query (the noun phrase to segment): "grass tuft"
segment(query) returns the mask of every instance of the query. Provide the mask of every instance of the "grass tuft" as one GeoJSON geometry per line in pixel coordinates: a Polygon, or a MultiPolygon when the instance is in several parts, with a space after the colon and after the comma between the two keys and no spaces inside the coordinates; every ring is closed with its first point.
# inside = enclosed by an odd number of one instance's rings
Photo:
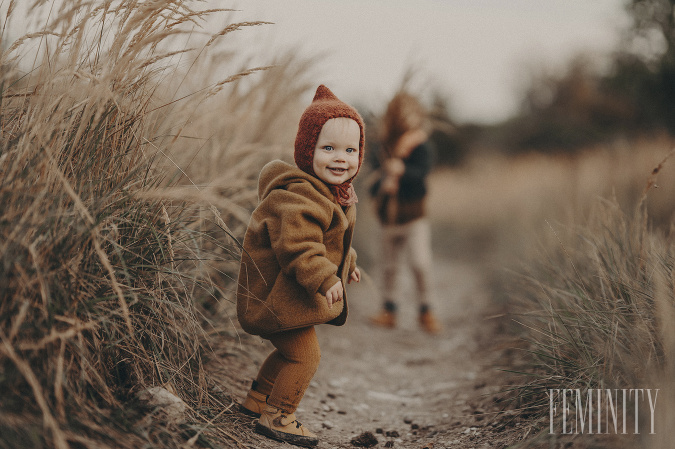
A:
{"type": "MultiPolygon", "coordinates": [[[[639,204],[626,212],[616,200],[598,200],[584,225],[566,227],[549,225],[549,230],[555,237],[554,244],[542,247],[540,253],[528,263],[524,274],[513,288],[511,294],[514,317],[527,344],[521,365],[518,369],[522,383],[517,389],[523,410],[540,418],[534,424],[548,432],[549,420],[549,389],[599,389],[662,388],[667,379],[672,379],[673,336],[672,328],[675,317],[675,248],[665,230],[650,225],[646,202],[648,192],[656,183],[656,177],[671,153],[652,171],[639,204]]],[[[630,445],[636,442],[626,436],[624,443],[630,445]]],[[[649,416],[647,403],[642,411],[649,416]]]]}
{"type": "MultiPolygon", "coordinates": [[[[303,76],[310,64],[290,54],[279,56],[270,67],[237,70],[215,82],[199,70],[222,71],[229,61],[205,58],[227,34],[262,22],[235,23],[199,42],[192,27],[223,10],[199,10],[199,2],[116,0],[97,1],[65,0],[57,10],[47,1],[35,1],[30,13],[44,28],[16,39],[1,53],[0,112],[0,298],[0,447],[176,447],[204,442],[203,429],[232,405],[226,392],[216,393],[205,367],[215,338],[221,333],[234,288],[233,272],[239,252],[237,244],[255,198],[255,180],[261,164],[278,155],[290,139],[278,131],[287,127],[299,95],[309,88],[303,76]],[[147,420],[156,412],[138,403],[137,393],[150,386],[161,386],[180,397],[188,406],[189,422],[201,423],[199,429],[147,420]],[[281,90],[285,86],[279,102],[269,100],[281,90]]],[[[9,22],[17,12],[13,0],[3,21],[9,22]]]]}

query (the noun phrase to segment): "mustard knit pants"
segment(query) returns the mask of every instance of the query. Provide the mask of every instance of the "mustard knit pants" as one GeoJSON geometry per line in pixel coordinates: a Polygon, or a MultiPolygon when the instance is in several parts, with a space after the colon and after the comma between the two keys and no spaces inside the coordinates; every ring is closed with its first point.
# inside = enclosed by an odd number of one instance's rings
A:
{"type": "Polygon", "coordinates": [[[267,403],[288,413],[294,413],[319,365],[321,354],[314,326],[305,328],[297,329],[277,333],[264,337],[269,340],[276,349],[267,357],[260,369],[256,380],[258,392],[269,396],[267,403]]]}

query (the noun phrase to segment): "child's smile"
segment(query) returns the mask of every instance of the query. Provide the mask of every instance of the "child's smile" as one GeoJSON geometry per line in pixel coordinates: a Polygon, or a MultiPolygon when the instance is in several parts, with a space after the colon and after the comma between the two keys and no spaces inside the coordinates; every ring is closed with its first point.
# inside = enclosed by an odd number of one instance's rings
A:
{"type": "Polygon", "coordinates": [[[339,176],[343,174],[347,169],[345,168],[331,167],[329,167],[327,168],[337,176],[339,176]]]}
{"type": "Polygon", "coordinates": [[[334,185],[339,185],[356,175],[359,163],[360,128],[357,122],[349,118],[339,117],[326,121],[318,137],[313,160],[313,168],[315,173],[322,181],[334,185]]]}

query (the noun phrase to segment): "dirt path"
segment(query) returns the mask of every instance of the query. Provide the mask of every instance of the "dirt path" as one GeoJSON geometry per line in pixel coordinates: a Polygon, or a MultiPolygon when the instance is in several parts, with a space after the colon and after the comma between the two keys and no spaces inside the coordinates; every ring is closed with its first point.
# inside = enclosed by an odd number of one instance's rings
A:
{"type": "MultiPolygon", "coordinates": [[[[373,328],[366,318],[377,311],[380,303],[372,284],[366,281],[358,285],[350,285],[350,318],[344,327],[321,326],[317,328],[322,350],[322,362],[297,413],[298,418],[320,436],[319,448],[353,448],[352,440],[369,431],[378,440],[378,447],[413,448],[502,448],[512,441],[516,428],[496,412],[500,409],[493,401],[495,395],[503,386],[499,374],[494,365],[499,353],[489,349],[494,336],[494,324],[487,318],[489,301],[482,272],[471,263],[437,259],[433,280],[438,315],[445,328],[440,336],[430,336],[417,329],[415,301],[401,302],[399,327],[393,330],[373,328]]],[[[290,447],[252,434],[253,444],[259,448],[290,447]]],[[[259,353],[249,355],[258,366],[268,349],[263,343],[259,353]]],[[[403,284],[403,294],[412,293],[411,286],[403,284]]],[[[245,367],[250,376],[255,375],[255,367],[245,367]]],[[[246,385],[242,382],[242,396],[246,385]]]]}

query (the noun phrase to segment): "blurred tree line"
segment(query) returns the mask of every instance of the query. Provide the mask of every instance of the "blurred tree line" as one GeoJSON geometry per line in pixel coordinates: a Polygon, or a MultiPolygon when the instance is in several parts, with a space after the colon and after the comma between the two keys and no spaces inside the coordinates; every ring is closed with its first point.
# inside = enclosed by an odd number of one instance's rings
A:
{"type": "Polygon", "coordinates": [[[565,152],[619,137],[630,138],[644,133],[663,132],[675,134],[675,28],[675,0],[628,0],[625,5],[633,24],[624,37],[620,49],[612,55],[609,67],[600,73],[589,56],[579,56],[570,62],[562,75],[538,74],[533,76],[523,95],[520,114],[490,131],[492,136],[501,141],[501,146],[512,152],[530,151],[565,152]]]}
{"type": "Polygon", "coordinates": [[[442,128],[432,136],[437,149],[437,162],[454,165],[461,163],[468,152],[480,147],[496,148],[511,154],[533,151],[557,153],[572,152],[591,145],[618,139],[631,139],[645,134],[664,133],[675,135],[675,0],[626,0],[625,7],[631,17],[631,26],[622,37],[621,44],[602,67],[598,67],[598,59],[588,55],[579,55],[568,63],[565,69],[556,73],[532,70],[523,90],[520,110],[514,117],[500,124],[488,126],[472,124],[458,125],[453,123],[448,114],[447,98],[438,97],[432,109],[437,115],[437,122],[453,124],[454,129],[442,128]]]}
{"type": "Polygon", "coordinates": [[[647,134],[667,134],[675,136],[675,0],[625,0],[625,7],[632,21],[621,42],[619,49],[609,56],[609,63],[598,68],[598,58],[581,54],[569,62],[564,70],[554,73],[532,71],[523,91],[520,110],[514,117],[498,125],[456,124],[451,117],[449,99],[440,93],[433,93],[429,108],[433,125],[432,141],[436,150],[436,163],[448,165],[460,165],[469,152],[482,148],[490,148],[512,154],[534,151],[553,153],[568,153],[596,144],[621,139],[631,139],[647,134]]]}

